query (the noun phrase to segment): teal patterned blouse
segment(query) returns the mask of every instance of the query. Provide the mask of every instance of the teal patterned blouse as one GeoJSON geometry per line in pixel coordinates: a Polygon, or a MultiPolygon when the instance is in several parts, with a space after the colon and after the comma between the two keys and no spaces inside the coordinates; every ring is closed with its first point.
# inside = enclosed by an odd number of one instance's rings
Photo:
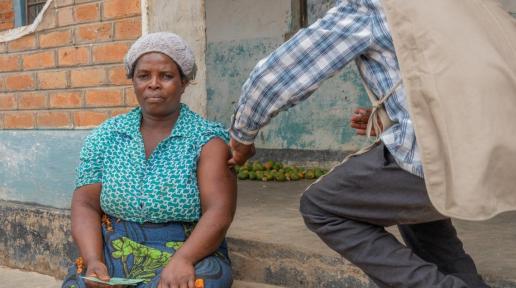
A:
{"type": "Polygon", "coordinates": [[[198,220],[201,214],[200,199],[197,178],[197,163],[203,145],[215,137],[228,141],[228,134],[222,125],[208,121],[193,112],[186,105],[181,104],[179,117],[170,135],[157,146],[150,156],[146,160],[143,139],[140,132],[141,108],[136,108],[126,114],[109,119],[92,132],[86,139],[80,155],[80,163],[76,170],[76,187],[94,183],[102,183],[102,190],[100,200],[102,210],[108,214],[127,221],[160,223],[172,221],[192,222],[198,220]]]}

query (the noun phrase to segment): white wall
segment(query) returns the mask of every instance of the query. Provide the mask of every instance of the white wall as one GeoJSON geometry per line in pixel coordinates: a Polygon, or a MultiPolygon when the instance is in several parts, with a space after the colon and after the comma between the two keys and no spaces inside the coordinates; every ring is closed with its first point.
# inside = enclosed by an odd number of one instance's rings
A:
{"type": "Polygon", "coordinates": [[[143,27],[143,31],[153,32],[164,31],[174,32],[184,38],[191,46],[195,54],[198,69],[197,74],[196,83],[187,88],[182,100],[194,111],[204,116],[206,115],[206,67],[205,63],[206,41],[206,29],[204,0],[146,0],[143,4],[147,4],[144,24],[148,27],[143,27]]]}
{"type": "Polygon", "coordinates": [[[281,38],[288,32],[289,28],[290,10],[291,0],[208,0],[206,3],[206,9],[207,13],[206,17],[208,42],[218,42],[244,39],[275,38],[281,38]]]}

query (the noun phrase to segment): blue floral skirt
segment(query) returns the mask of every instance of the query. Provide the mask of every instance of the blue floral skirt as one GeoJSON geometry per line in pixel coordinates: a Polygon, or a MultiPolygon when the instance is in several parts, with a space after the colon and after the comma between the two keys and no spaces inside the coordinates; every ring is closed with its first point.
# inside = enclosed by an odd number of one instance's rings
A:
{"type": "MultiPolygon", "coordinates": [[[[181,247],[192,231],[196,223],[187,223],[173,222],[156,224],[152,223],[141,224],[117,219],[106,215],[103,219],[102,231],[104,242],[104,259],[110,276],[135,279],[142,279],[146,281],[135,287],[142,288],[153,288],[158,286],[161,272],[175,251],[181,247]]],[[[204,288],[220,288],[231,287],[232,281],[232,273],[225,240],[215,253],[199,261],[195,266],[196,279],[204,279],[204,288]]],[[[84,276],[85,270],[75,264],[70,267],[68,274],[63,281],[62,288],[86,288],[84,281],[80,276],[84,276]]]]}

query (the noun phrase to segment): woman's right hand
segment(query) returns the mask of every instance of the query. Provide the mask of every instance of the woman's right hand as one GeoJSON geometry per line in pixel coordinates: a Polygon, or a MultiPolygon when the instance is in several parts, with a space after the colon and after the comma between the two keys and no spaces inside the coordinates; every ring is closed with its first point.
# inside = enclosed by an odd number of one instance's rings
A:
{"type": "MultiPolygon", "coordinates": [[[[97,260],[96,261],[92,261],[88,263],[87,267],[86,276],[89,277],[94,277],[99,279],[103,281],[108,281],[110,280],[110,276],[108,274],[107,268],[105,264],[101,261],[97,260]]],[[[113,287],[106,285],[86,280],[85,283],[86,281],[87,286],[91,288],[106,287],[113,287]]]]}

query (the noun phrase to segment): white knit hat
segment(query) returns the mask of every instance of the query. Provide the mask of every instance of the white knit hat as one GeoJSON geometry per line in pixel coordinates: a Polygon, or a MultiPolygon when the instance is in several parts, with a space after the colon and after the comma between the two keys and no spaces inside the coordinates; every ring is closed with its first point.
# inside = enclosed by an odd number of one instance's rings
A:
{"type": "Polygon", "coordinates": [[[142,36],[131,46],[126,55],[124,62],[128,78],[132,78],[134,72],[134,68],[137,61],[142,55],[151,52],[159,52],[168,56],[177,63],[187,80],[191,80],[195,78],[196,70],[195,58],[191,48],[185,40],[176,34],[168,32],[157,32],[155,33],[150,33],[142,36]]]}

